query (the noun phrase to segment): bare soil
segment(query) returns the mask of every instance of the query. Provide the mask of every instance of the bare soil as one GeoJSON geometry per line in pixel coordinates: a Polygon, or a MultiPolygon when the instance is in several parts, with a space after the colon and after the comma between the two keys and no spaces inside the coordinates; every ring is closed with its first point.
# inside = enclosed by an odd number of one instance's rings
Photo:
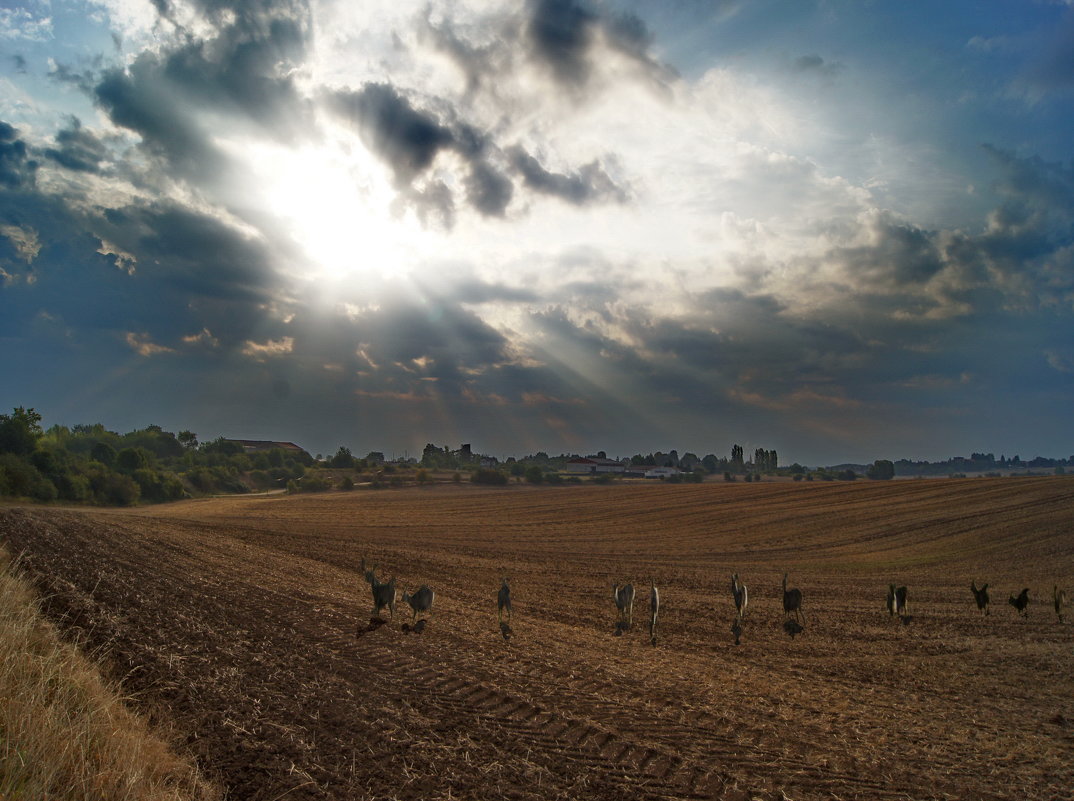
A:
{"type": "Polygon", "coordinates": [[[173,728],[204,770],[235,800],[499,798],[944,799],[1070,799],[1074,783],[1074,624],[1058,622],[1051,603],[1053,584],[1074,590],[1074,478],[1055,477],[815,484],[480,488],[464,486],[306,496],[216,499],[129,510],[0,509],[0,536],[47,597],[49,614],[111,665],[142,711],[173,728]],[[432,617],[420,635],[409,631],[410,609],[401,603],[387,625],[370,626],[371,595],[358,567],[363,556],[407,590],[428,582],[437,592],[432,617]],[[782,573],[804,593],[805,632],[792,639],[783,631],[782,573]],[[638,586],[633,628],[617,637],[612,582],[638,586]],[[502,575],[511,577],[514,607],[511,641],[501,638],[495,603],[502,575]],[[747,584],[750,599],[739,647],[733,641],[732,570],[747,584]],[[909,586],[909,623],[888,616],[884,598],[890,581],[909,586]],[[662,589],[657,646],[649,645],[647,618],[649,580],[662,589]],[[979,614],[969,589],[971,580],[991,583],[992,614],[979,614]],[[1029,586],[1028,616],[1019,617],[1006,598],[1029,586]]]}

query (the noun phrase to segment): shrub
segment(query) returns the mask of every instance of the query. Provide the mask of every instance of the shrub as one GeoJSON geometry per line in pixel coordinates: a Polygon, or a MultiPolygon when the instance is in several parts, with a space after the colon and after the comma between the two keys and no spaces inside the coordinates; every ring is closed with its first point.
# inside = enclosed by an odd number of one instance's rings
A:
{"type": "Polygon", "coordinates": [[[139,470],[150,468],[152,455],[143,448],[125,448],[118,452],[115,461],[115,468],[120,471],[125,473],[132,474],[139,470]]]}
{"type": "Polygon", "coordinates": [[[60,498],[67,501],[78,502],[84,502],[92,499],[92,490],[88,479],[83,475],[76,473],[65,473],[54,480],[60,498]]]}
{"type": "Polygon", "coordinates": [[[2,453],[0,457],[0,488],[6,494],[17,497],[26,497],[41,501],[55,500],[58,496],[57,488],[31,464],[12,453],[2,453]]]}
{"type": "Polygon", "coordinates": [[[533,465],[527,468],[526,468],[524,473],[525,479],[528,483],[539,484],[544,481],[544,474],[541,468],[537,465],[533,465]]]}
{"type": "Polygon", "coordinates": [[[256,488],[264,489],[272,486],[276,483],[267,470],[259,469],[255,469],[249,474],[249,478],[256,488]]]}
{"type": "Polygon", "coordinates": [[[298,484],[299,491],[304,493],[323,492],[332,488],[327,480],[317,473],[312,473],[304,478],[298,484]]]}
{"type": "Polygon", "coordinates": [[[508,482],[508,477],[503,473],[497,470],[484,468],[480,468],[473,473],[471,478],[471,482],[480,484],[491,485],[506,485],[508,482]]]}
{"type": "Polygon", "coordinates": [[[103,505],[134,506],[140,498],[140,487],[131,477],[111,471],[102,467],[87,476],[96,502],[103,505]]]}

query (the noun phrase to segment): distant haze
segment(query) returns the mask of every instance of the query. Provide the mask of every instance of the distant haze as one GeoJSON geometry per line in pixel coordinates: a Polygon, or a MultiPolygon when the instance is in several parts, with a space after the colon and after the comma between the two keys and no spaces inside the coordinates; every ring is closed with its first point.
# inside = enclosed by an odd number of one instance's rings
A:
{"type": "Polygon", "coordinates": [[[429,442],[496,455],[605,451],[613,457],[671,449],[727,456],[733,443],[778,450],[781,463],[829,464],[903,458],[940,460],[974,451],[1066,458],[1074,452],[1074,13],[1065,2],[832,3],[792,2],[321,2],[317,0],[35,0],[0,10],[0,411],[34,406],[50,425],[100,422],[119,432],[152,424],[212,437],[291,440],[312,452],[416,454],[429,442]]]}

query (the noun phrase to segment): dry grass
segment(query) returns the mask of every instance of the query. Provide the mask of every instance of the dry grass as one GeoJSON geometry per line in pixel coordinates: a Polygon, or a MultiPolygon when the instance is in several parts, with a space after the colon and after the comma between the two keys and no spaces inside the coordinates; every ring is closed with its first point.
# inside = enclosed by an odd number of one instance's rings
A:
{"type": "Polygon", "coordinates": [[[9,555],[0,548],[0,700],[0,800],[18,801],[93,799],[97,801],[184,801],[216,797],[194,767],[175,756],[161,739],[149,731],[145,723],[128,711],[115,691],[102,680],[96,665],[72,646],[60,641],[55,626],[43,619],[30,587],[13,572],[9,555]]]}

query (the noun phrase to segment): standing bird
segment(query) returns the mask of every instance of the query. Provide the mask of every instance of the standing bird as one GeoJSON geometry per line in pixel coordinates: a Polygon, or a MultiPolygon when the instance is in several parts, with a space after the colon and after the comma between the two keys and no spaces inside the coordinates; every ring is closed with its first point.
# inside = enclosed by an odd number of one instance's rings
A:
{"type": "Polygon", "coordinates": [[[1029,591],[1029,588],[1024,588],[1016,597],[1014,594],[1010,595],[1008,602],[1016,609],[1019,615],[1027,617],[1027,608],[1029,601],[1028,595],[1029,591]]]}
{"type": "Polygon", "coordinates": [[[731,587],[736,610],[737,617],[741,619],[744,615],[748,604],[748,596],[747,587],[739,581],[739,577],[737,573],[732,573],[731,587]]]}
{"type": "Polygon", "coordinates": [[[660,599],[659,590],[651,579],[650,598],[650,621],[649,628],[651,645],[656,646],[656,637],[655,632],[660,606],[660,599]]]}
{"type": "Polygon", "coordinates": [[[971,583],[971,590],[975,598],[978,609],[985,615],[990,615],[989,604],[988,583],[983,584],[979,589],[974,579],[971,583]]]}
{"type": "Polygon", "coordinates": [[[502,585],[498,592],[497,600],[498,612],[498,620],[502,623],[504,611],[506,611],[510,621],[512,615],[509,579],[505,577],[502,580],[502,585]]]}
{"type": "Polygon", "coordinates": [[[782,586],[783,588],[783,607],[786,615],[793,612],[796,621],[804,621],[804,614],[801,610],[802,600],[803,596],[801,590],[796,588],[787,589],[787,572],[783,576],[782,586]]]}
{"type": "Polygon", "coordinates": [[[1053,604],[1060,624],[1063,624],[1063,608],[1066,603],[1066,595],[1065,590],[1059,589],[1057,585],[1053,585],[1053,604]]]}

